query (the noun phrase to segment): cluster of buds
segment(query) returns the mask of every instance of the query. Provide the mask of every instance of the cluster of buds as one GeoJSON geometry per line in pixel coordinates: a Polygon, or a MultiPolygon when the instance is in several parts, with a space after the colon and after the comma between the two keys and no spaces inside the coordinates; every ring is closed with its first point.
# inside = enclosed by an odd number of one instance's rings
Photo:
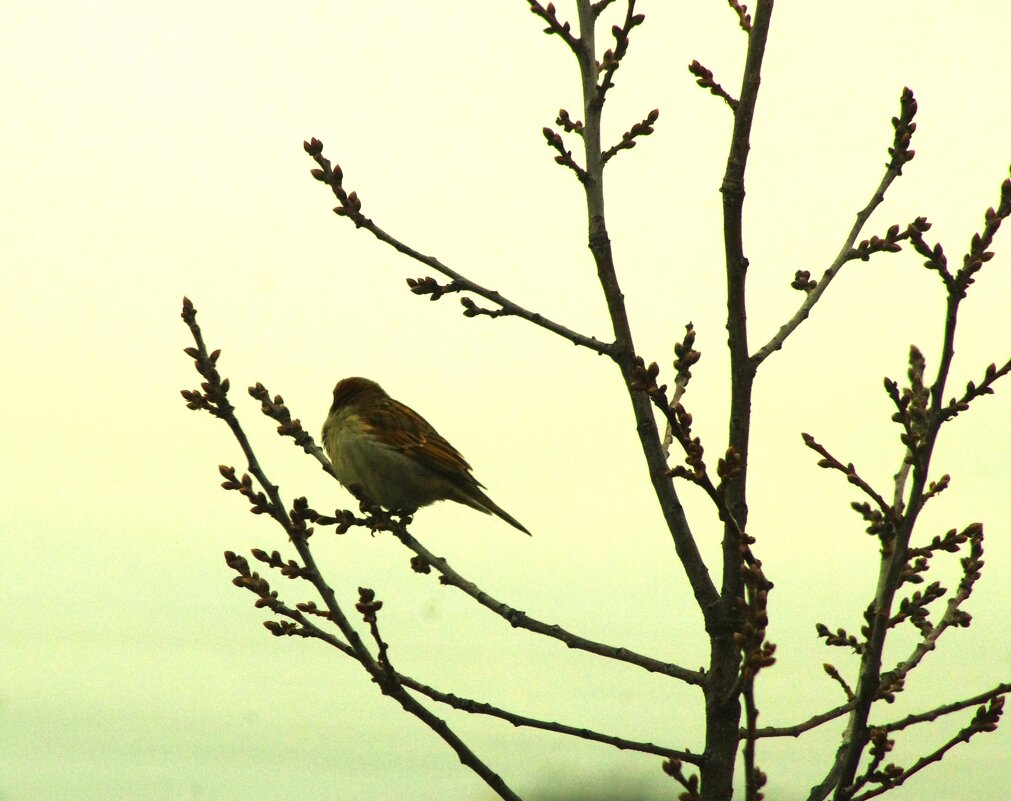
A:
{"type": "Polygon", "coordinates": [[[348,193],[343,186],[343,173],[339,165],[333,164],[326,158],[322,156],[323,144],[320,140],[313,138],[303,144],[304,149],[314,160],[319,166],[311,171],[312,177],[329,186],[340,204],[332,210],[339,216],[347,216],[359,227],[366,221],[361,212],[361,202],[355,191],[348,193]]]}
{"type": "Polygon", "coordinates": [[[917,103],[911,89],[905,86],[900,99],[900,116],[892,118],[892,123],[895,133],[892,147],[888,149],[890,159],[888,163],[889,169],[895,169],[900,175],[903,166],[914,158],[916,152],[910,149],[912,135],[916,129],[916,125],[913,121],[917,110],[917,103]]]}
{"type": "Polygon", "coordinates": [[[261,412],[266,416],[278,422],[277,433],[283,437],[291,437],[305,452],[310,452],[314,445],[312,437],[303,428],[299,419],[292,419],[291,415],[285,404],[282,395],[271,396],[266,387],[258,381],[254,386],[248,388],[248,392],[251,397],[261,403],[261,412]]]}

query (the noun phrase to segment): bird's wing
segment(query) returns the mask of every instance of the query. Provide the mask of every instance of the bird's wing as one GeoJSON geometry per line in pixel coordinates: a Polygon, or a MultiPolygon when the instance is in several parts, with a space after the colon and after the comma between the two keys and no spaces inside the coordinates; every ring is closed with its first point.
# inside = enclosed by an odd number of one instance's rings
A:
{"type": "Polygon", "coordinates": [[[385,444],[397,450],[431,470],[458,477],[469,474],[472,468],[458,451],[423,418],[413,410],[398,401],[390,399],[387,405],[370,410],[361,420],[374,436],[385,444]]]}

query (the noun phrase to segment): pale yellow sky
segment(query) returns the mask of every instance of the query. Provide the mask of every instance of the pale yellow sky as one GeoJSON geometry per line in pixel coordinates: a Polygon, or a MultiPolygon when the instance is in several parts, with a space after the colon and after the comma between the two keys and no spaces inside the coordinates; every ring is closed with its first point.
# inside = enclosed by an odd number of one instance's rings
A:
{"type": "MultiPolygon", "coordinates": [[[[463,319],[454,297],[433,304],[408,292],[403,279],[428,274],[330,213],[333,200],[310,176],[302,139],[318,136],[378,225],[480,282],[589,335],[608,336],[606,314],[586,247],[582,192],[544,144],[540,129],[578,101],[573,59],[518,0],[495,3],[42,3],[7,0],[0,9],[0,292],[5,410],[0,578],[6,622],[0,689],[0,801],[239,799],[487,799],[487,791],[430,732],[379,695],[354,663],[314,642],[271,639],[249,597],[231,586],[221,551],[285,548],[276,529],[219,489],[218,463],[239,464],[240,455],[223,425],[185,410],[178,389],[197,385],[178,308],[190,296],[262,461],[286,499],[306,494],[320,510],[348,504],[348,496],[288,442],[281,442],[243,389],[260,380],[316,435],[338,377],[366,374],[423,413],[463,451],[494,498],[535,532],[531,541],[495,519],[444,504],[418,514],[415,535],[496,597],[576,632],[695,667],[707,658],[698,614],[654,505],[623,392],[613,365],[515,320],[463,319]]],[[[789,284],[796,269],[824,270],[880,178],[903,85],[919,99],[914,159],[868,227],[867,236],[924,214],[956,264],[1011,163],[1011,72],[1005,52],[1011,10],[1005,2],[834,4],[779,1],[775,12],[752,145],[746,214],[752,343],[764,343],[800,302],[789,284]]],[[[906,252],[847,266],[808,322],[762,369],[756,390],[750,524],[775,589],[770,605],[780,664],[760,678],[762,724],[787,724],[840,701],[822,661],[852,672],[853,660],[815,640],[814,622],[856,630],[874,578],[875,546],[847,505],[856,496],[801,446],[805,430],[885,487],[901,453],[881,377],[902,378],[911,341],[936,365],[942,304],[939,281],[906,252]]],[[[611,140],[657,106],[657,132],[607,167],[609,228],[641,354],[666,365],[685,323],[693,320],[703,356],[686,399],[709,455],[722,451],[727,406],[719,186],[730,125],[728,109],[695,85],[685,66],[697,57],[735,94],[745,41],[725,3],[639,3],[646,17],[606,107],[611,140]]],[[[700,697],[678,685],[514,631],[453,590],[412,573],[400,546],[360,534],[319,537],[318,554],[347,602],[360,584],[376,588],[398,668],[438,687],[538,716],[680,747],[701,747],[700,697]]],[[[974,626],[947,634],[893,708],[895,716],[988,689],[1009,676],[1009,385],[951,424],[934,463],[955,480],[923,518],[922,538],[981,519],[988,531],[985,574],[968,606],[974,626]]],[[[560,784],[616,777],[669,791],[656,760],[438,710],[524,798],[560,784]]],[[[1008,356],[1011,232],[1005,231],[963,310],[952,389],[1008,356]]],[[[889,796],[897,801],[1009,796],[1007,728],[954,751],[941,766],[889,796]]],[[[835,726],[803,740],[760,745],[771,801],[795,799],[818,778],[839,733],[835,726]]],[[[706,556],[717,554],[717,522],[698,492],[681,491],[706,556]]],[[[894,758],[907,763],[942,734],[900,740],[894,758]]]]}

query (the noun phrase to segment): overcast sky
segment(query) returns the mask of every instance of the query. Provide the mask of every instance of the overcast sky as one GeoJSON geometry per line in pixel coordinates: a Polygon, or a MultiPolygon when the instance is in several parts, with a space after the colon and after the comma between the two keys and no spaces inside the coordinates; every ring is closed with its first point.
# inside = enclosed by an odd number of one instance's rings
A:
{"type": "MultiPolygon", "coordinates": [[[[0,583],[6,630],[0,653],[0,797],[4,801],[331,799],[479,801],[490,794],[437,737],[378,693],[355,663],[316,642],[269,637],[249,594],[233,588],[221,552],[287,548],[278,529],[219,488],[218,464],[243,464],[225,425],[185,409],[178,390],[198,385],[178,309],[188,294],[268,475],[288,501],[303,494],[321,511],[350,505],[350,497],[264,419],[243,388],[261,380],[317,435],[338,378],[365,374],[422,413],[465,454],[493,498],[534,532],[529,539],[496,519],[447,503],[419,512],[413,533],[497,598],[584,635],[697,668],[709,659],[700,617],[654,503],[624,391],[614,365],[515,319],[462,318],[456,297],[431,303],[408,292],[404,279],[429,273],[332,214],[333,197],[309,176],[302,140],[316,135],[378,225],[475,280],[588,335],[610,336],[586,238],[585,203],[571,173],[554,164],[540,132],[564,106],[577,115],[579,78],[572,57],[519,0],[491,3],[407,3],[5,2],[0,10],[0,282],[4,399],[0,583]]],[[[752,343],[765,343],[801,300],[789,284],[798,268],[821,274],[882,176],[902,86],[912,86],[919,102],[913,160],[865,231],[868,236],[925,214],[956,265],[1011,163],[1011,68],[1007,59],[1008,3],[779,2],[774,16],[751,150],[745,225],[752,343]]],[[[847,265],[806,324],[760,371],[754,403],[750,529],[775,587],[769,603],[780,663],[758,680],[761,724],[792,724],[842,700],[820,665],[829,660],[853,680],[855,659],[816,640],[815,622],[856,631],[876,578],[876,544],[847,506],[857,495],[801,445],[806,430],[885,491],[902,453],[881,378],[904,379],[910,342],[936,367],[944,307],[940,283],[908,251],[847,265]]],[[[728,400],[719,191],[732,117],[685,69],[698,58],[736,95],[746,40],[725,3],[641,1],[645,15],[605,107],[609,142],[657,107],[657,132],[607,166],[608,224],[640,354],[669,368],[675,342],[692,320],[702,357],[686,399],[712,462],[724,449],[728,400]]],[[[455,590],[409,570],[407,552],[386,537],[316,535],[317,556],[346,604],[367,585],[385,602],[381,620],[397,668],[442,689],[548,719],[697,751],[703,744],[701,695],[678,684],[514,630],[455,590]]],[[[943,432],[934,467],[954,480],[922,517],[921,539],[979,520],[986,524],[986,569],[968,608],[974,626],[947,633],[882,721],[986,690],[1009,677],[1011,386],[1001,386],[943,432]]],[[[541,799],[549,788],[624,782],[675,795],[656,759],[442,710],[436,709],[521,796],[541,799]]],[[[1006,230],[963,308],[951,393],[1008,357],[1011,231],[1006,230]]],[[[973,741],[890,797],[898,801],[1011,796],[1008,728],[973,741]]],[[[841,729],[833,725],[801,740],[760,744],[771,801],[795,799],[822,776],[841,729]]],[[[703,552],[716,572],[719,523],[698,491],[680,489],[703,552]]],[[[900,740],[893,758],[906,765],[965,724],[972,712],[900,740]]],[[[276,579],[283,598],[307,601],[308,589],[276,579]]],[[[903,658],[915,640],[903,631],[885,661],[903,658]]],[[[957,557],[947,558],[938,576],[957,583],[957,557]]]]}

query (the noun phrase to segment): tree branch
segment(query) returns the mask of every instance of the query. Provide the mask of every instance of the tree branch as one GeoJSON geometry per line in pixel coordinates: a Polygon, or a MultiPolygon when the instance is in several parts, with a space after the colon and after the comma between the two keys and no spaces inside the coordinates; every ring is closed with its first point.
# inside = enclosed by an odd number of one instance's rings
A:
{"type": "Polygon", "coordinates": [[[569,647],[635,665],[650,672],[670,676],[691,685],[700,686],[704,680],[704,674],[639,654],[626,648],[612,646],[590,640],[571,633],[558,625],[545,623],[492,597],[454,570],[444,558],[434,555],[411,535],[404,527],[391,520],[390,532],[406,547],[439,572],[441,583],[456,587],[517,628],[521,628],[559,640],[569,647]]]}
{"type": "Polygon", "coordinates": [[[305,150],[320,167],[312,171],[313,177],[330,187],[341,204],[333,210],[339,215],[349,217],[358,228],[363,228],[373,234],[376,238],[403,254],[450,278],[455,286],[451,291],[466,291],[497,304],[505,315],[518,317],[558,335],[576,345],[585,347],[599,354],[614,357],[614,345],[578,333],[512,301],[496,291],[485,288],[445,265],[434,257],[423,254],[389,234],[361,213],[361,203],[354,192],[348,194],[343,187],[343,174],[338,165],[331,166],[331,162],[322,155],[323,144],[315,138],[304,144],[305,150]]]}
{"type": "Polygon", "coordinates": [[[770,726],[756,729],[755,738],[774,737],[797,737],[804,733],[845,715],[853,708],[853,702],[851,701],[824,712],[817,714],[802,723],[778,727],[770,726]]]}
{"type": "MultiPolygon", "coordinates": [[[[893,146],[889,149],[890,159],[883,177],[868,203],[856,216],[856,220],[835,259],[810,291],[794,316],[782,326],[774,337],[751,357],[752,365],[756,368],[772,353],[782,348],[786,340],[808,316],[833,279],[847,262],[865,255],[853,250],[853,246],[865,224],[876,209],[883,201],[886,192],[892,183],[902,172],[903,165],[913,158],[914,152],[909,149],[910,138],[916,126],[913,120],[917,106],[911,90],[905,87],[900,102],[900,116],[892,120],[895,131],[893,146]]],[[[906,237],[910,233],[907,227],[906,237]]],[[[920,231],[927,229],[919,227],[920,231]]]]}
{"type": "Polygon", "coordinates": [[[1002,683],[989,690],[972,697],[940,706],[926,712],[911,714],[899,720],[880,726],[889,732],[898,731],[923,722],[932,722],[943,716],[956,712],[975,705],[987,703],[991,700],[1011,693],[1011,683],[1002,683]]]}
{"type": "Polygon", "coordinates": [[[399,679],[404,686],[421,693],[434,700],[466,712],[496,717],[509,722],[518,727],[528,727],[554,732],[609,745],[621,750],[628,750],[676,759],[693,764],[701,762],[702,756],[691,752],[667,748],[646,742],[639,742],[604,734],[583,728],[579,728],[553,722],[539,720],[500,709],[489,704],[441,692],[408,677],[398,674],[399,679]]]}
{"type": "MultiPolygon", "coordinates": [[[[393,670],[387,661],[387,669],[396,683],[456,709],[470,713],[500,718],[518,727],[534,728],[610,745],[620,750],[629,750],[698,764],[702,757],[689,751],[672,749],[645,742],[629,740],[583,728],[533,718],[508,711],[489,704],[443,692],[402,673],[393,670]]],[[[266,627],[279,636],[299,636],[317,639],[339,650],[357,661],[357,657],[353,649],[339,638],[312,622],[307,615],[314,615],[330,620],[330,613],[321,611],[312,603],[300,604],[294,609],[274,598],[262,603],[276,613],[294,620],[299,626],[291,628],[266,627]]],[[[261,551],[253,554],[259,559],[271,563],[281,559],[276,551],[271,558],[261,551]]],[[[387,647],[374,628],[373,633],[383,652],[387,647]]],[[[231,553],[229,565],[239,558],[238,570],[245,561],[231,553]]],[[[262,591],[265,586],[252,589],[262,591]]]]}
{"type": "Polygon", "coordinates": [[[881,783],[879,787],[852,797],[852,801],[864,801],[882,794],[900,785],[924,768],[943,759],[947,752],[960,743],[968,743],[972,737],[979,733],[992,732],[996,729],[1003,712],[1004,697],[994,697],[984,706],[979,707],[972,721],[944,744],[918,760],[908,769],[902,770],[892,765],[893,771],[887,771],[882,779],[878,779],[881,783]]]}

